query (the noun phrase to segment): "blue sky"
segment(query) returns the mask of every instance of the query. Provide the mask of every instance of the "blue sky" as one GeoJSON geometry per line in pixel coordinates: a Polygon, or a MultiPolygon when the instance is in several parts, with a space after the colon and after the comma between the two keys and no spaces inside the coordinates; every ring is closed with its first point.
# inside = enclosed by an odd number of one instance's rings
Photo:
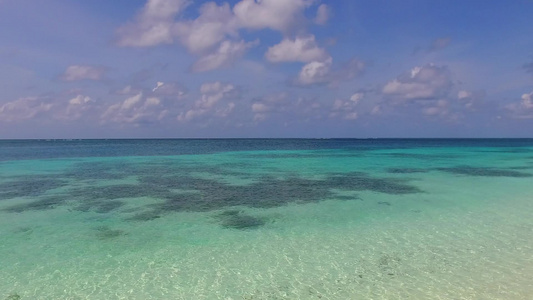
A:
{"type": "Polygon", "coordinates": [[[252,137],[533,137],[533,1],[398,1],[254,0],[214,1],[162,0],[0,0],[0,138],[252,137]]]}

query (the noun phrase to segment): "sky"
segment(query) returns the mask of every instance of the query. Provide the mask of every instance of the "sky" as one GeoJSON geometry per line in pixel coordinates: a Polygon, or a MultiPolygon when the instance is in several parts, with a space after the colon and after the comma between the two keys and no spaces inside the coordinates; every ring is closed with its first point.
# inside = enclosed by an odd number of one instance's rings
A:
{"type": "Polygon", "coordinates": [[[533,0],[431,0],[243,0],[221,1],[163,0],[0,0],[0,138],[239,138],[243,137],[292,138],[469,137],[533,137],[533,0]]]}

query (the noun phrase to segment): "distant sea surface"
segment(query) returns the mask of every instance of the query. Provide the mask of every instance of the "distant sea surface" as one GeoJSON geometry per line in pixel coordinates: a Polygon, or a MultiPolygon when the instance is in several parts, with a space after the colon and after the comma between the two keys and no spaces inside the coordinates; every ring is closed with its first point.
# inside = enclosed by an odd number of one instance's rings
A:
{"type": "Polygon", "coordinates": [[[31,299],[531,299],[533,290],[533,139],[168,139],[156,140],[0,140],[0,300],[31,299]]]}

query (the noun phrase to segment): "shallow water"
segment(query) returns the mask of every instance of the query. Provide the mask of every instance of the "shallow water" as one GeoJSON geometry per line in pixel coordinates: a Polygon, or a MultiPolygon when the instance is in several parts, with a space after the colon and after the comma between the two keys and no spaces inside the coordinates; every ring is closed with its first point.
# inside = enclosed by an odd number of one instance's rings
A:
{"type": "Polygon", "coordinates": [[[529,279],[533,276],[533,140],[135,140],[95,141],[0,141],[0,299],[110,299],[506,299],[531,299],[533,285],[529,279]]]}

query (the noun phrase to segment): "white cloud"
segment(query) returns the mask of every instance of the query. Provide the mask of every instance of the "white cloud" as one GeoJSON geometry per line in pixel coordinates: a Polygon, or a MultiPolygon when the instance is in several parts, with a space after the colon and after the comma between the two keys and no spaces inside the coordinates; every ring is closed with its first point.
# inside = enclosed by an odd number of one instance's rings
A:
{"type": "Polygon", "coordinates": [[[356,110],[356,108],[359,103],[364,97],[364,93],[355,93],[347,100],[336,99],[333,103],[329,117],[332,118],[341,118],[347,120],[356,120],[359,116],[356,110]]]}
{"type": "Polygon", "coordinates": [[[0,108],[0,121],[7,122],[14,122],[36,118],[39,114],[50,111],[53,105],[48,99],[36,97],[27,97],[25,98],[20,98],[14,101],[3,104],[0,108]]]}
{"type": "Polygon", "coordinates": [[[533,91],[529,93],[527,93],[522,95],[521,100],[520,102],[507,105],[506,108],[512,113],[513,117],[518,118],[524,118],[526,119],[533,118],[533,91]]]}
{"type": "Polygon", "coordinates": [[[65,81],[89,80],[101,80],[105,72],[105,69],[101,67],[97,67],[85,65],[72,65],[68,66],[64,74],[60,78],[65,81]]]}
{"type": "Polygon", "coordinates": [[[93,100],[88,96],[84,96],[80,94],[75,97],[69,100],[69,104],[74,105],[82,105],[91,101],[93,100]]]}
{"type": "Polygon", "coordinates": [[[241,27],[249,29],[263,29],[268,28],[282,32],[286,32],[301,23],[303,16],[303,10],[313,4],[314,0],[242,0],[234,6],[233,11],[241,27]]]}
{"type": "Polygon", "coordinates": [[[117,30],[118,38],[117,44],[120,46],[143,47],[154,46],[160,44],[169,44],[173,42],[173,32],[174,18],[188,5],[189,1],[185,0],[148,0],[144,7],[134,22],[129,23],[121,27],[117,30]]]}
{"type": "Polygon", "coordinates": [[[269,112],[273,109],[272,108],[263,103],[253,103],[252,106],[252,112],[257,113],[264,113],[269,112]]]}
{"type": "Polygon", "coordinates": [[[383,113],[383,109],[381,105],[378,105],[374,106],[370,112],[371,115],[381,115],[383,113]]]}
{"type": "Polygon", "coordinates": [[[280,93],[272,94],[258,99],[252,104],[251,109],[254,114],[254,121],[258,122],[266,120],[271,113],[277,113],[289,110],[289,107],[295,103],[288,102],[289,95],[285,91],[280,93]]]}
{"type": "Polygon", "coordinates": [[[406,100],[413,100],[434,99],[447,95],[452,86],[451,74],[446,67],[439,67],[431,64],[420,67],[415,67],[409,72],[389,82],[383,87],[382,92],[384,94],[406,100]]]}
{"type": "Polygon", "coordinates": [[[156,85],[156,89],[155,87],[152,91],[152,95],[159,97],[165,97],[171,99],[180,99],[184,98],[187,94],[187,89],[180,84],[175,82],[157,82],[156,85]]]}
{"type": "Polygon", "coordinates": [[[212,107],[216,104],[230,92],[236,88],[230,84],[224,84],[220,82],[214,82],[212,83],[207,83],[203,84],[200,88],[202,95],[200,99],[196,103],[196,107],[208,109],[212,107]]]}
{"type": "Polygon", "coordinates": [[[295,81],[296,85],[303,85],[326,84],[332,87],[336,87],[340,82],[352,79],[359,75],[365,69],[365,64],[357,59],[353,59],[339,67],[335,68],[332,67],[332,59],[331,57],[324,61],[313,61],[303,66],[295,81]]]}
{"type": "Polygon", "coordinates": [[[237,42],[223,41],[220,45],[217,50],[209,54],[202,57],[194,63],[192,67],[192,71],[197,72],[202,72],[211,70],[230,65],[232,63],[239,58],[244,55],[247,50],[255,45],[257,45],[258,41],[252,42],[247,43],[243,41],[237,42]]]}
{"type": "Polygon", "coordinates": [[[301,62],[326,61],[329,57],[328,53],[323,49],[317,46],[314,35],[308,35],[310,36],[298,37],[294,39],[285,38],[279,43],[269,48],[265,56],[270,62],[288,62],[297,61],[301,62]]]}
{"type": "Polygon", "coordinates": [[[350,98],[350,100],[356,104],[361,100],[363,99],[364,95],[363,93],[357,93],[353,94],[350,98]]]}
{"type": "Polygon", "coordinates": [[[358,113],[356,112],[352,112],[347,114],[344,116],[344,119],[349,120],[354,120],[358,118],[358,113]]]}
{"type": "Polygon", "coordinates": [[[332,62],[332,58],[330,58],[322,62],[318,61],[313,61],[303,66],[297,78],[297,83],[304,85],[309,85],[319,83],[325,83],[328,79],[328,75],[330,74],[330,70],[332,62]]]}
{"type": "Polygon", "coordinates": [[[528,94],[523,94],[521,98],[522,100],[522,106],[526,108],[527,109],[532,109],[533,107],[533,92],[532,92],[528,94]]]}
{"type": "Polygon", "coordinates": [[[226,66],[243,56],[246,51],[258,42],[247,42],[242,40],[239,35],[239,30],[259,30],[268,28],[285,34],[304,24],[305,17],[303,13],[305,9],[316,3],[316,0],[242,0],[234,5],[233,10],[228,3],[218,5],[214,2],[209,2],[201,6],[198,17],[191,20],[176,20],[177,16],[185,9],[189,2],[184,0],[149,0],[134,22],[126,24],[117,30],[118,40],[117,44],[121,46],[144,47],[175,43],[176,39],[193,54],[199,57],[198,61],[192,65],[192,70],[197,72],[207,71],[226,66]]]}
{"type": "Polygon", "coordinates": [[[467,99],[471,97],[472,95],[472,93],[468,91],[462,90],[458,92],[457,98],[460,100],[467,99]]]}
{"type": "Polygon", "coordinates": [[[325,4],[321,4],[318,8],[317,11],[316,16],[314,20],[315,23],[321,25],[325,25],[329,19],[331,14],[331,10],[329,6],[325,4]]]}
{"type": "Polygon", "coordinates": [[[422,111],[425,115],[430,116],[439,116],[437,115],[443,116],[447,115],[449,112],[449,102],[443,99],[439,99],[441,100],[436,101],[433,105],[425,108],[424,107],[422,111]]]}
{"type": "Polygon", "coordinates": [[[206,83],[202,84],[200,88],[200,92],[205,95],[213,94],[216,95],[220,96],[221,94],[229,92],[235,89],[234,85],[229,84],[225,84],[219,81],[215,81],[217,82],[206,83]]]}
{"type": "Polygon", "coordinates": [[[235,104],[232,102],[225,104],[220,102],[225,98],[227,98],[231,95],[235,95],[236,89],[232,84],[226,84],[216,81],[218,82],[206,83],[200,87],[201,97],[194,103],[193,107],[186,111],[181,113],[177,116],[177,120],[183,122],[188,122],[214,111],[214,115],[220,117],[224,117],[228,115],[233,111],[235,104]]]}
{"type": "Polygon", "coordinates": [[[148,123],[156,122],[162,120],[168,112],[161,104],[161,100],[156,97],[144,97],[143,92],[138,93],[138,94],[128,98],[121,102],[116,103],[108,107],[101,116],[102,122],[131,123],[131,124],[148,123]]]}
{"type": "Polygon", "coordinates": [[[219,6],[212,1],[201,6],[199,17],[193,20],[180,21],[174,24],[174,33],[178,36],[181,43],[193,54],[204,54],[221,42],[225,40],[227,36],[234,37],[238,36],[236,22],[229,6],[229,4],[225,3],[219,6]]]}
{"type": "Polygon", "coordinates": [[[225,107],[219,108],[216,110],[215,114],[217,117],[224,118],[231,114],[233,111],[235,107],[235,103],[233,102],[229,102],[225,107]]]}
{"type": "Polygon", "coordinates": [[[34,119],[41,117],[44,119],[53,119],[70,121],[80,119],[83,115],[83,114],[93,108],[94,101],[88,96],[79,94],[70,99],[65,99],[63,94],[54,98],[48,97],[29,97],[21,98],[11,102],[6,103],[0,107],[0,121],[9,122],[16,122],[25,120],[34,119]]]}
{"type": "Polygon", "coordinates": [[[154,92],[164,85],[164,82],[157,82],[156,85],[157,86],[153,88],[152,91],[153,92],[154,92]]]}
{"type": "Polygon", "coordinates": [[[143,93],[142,92],[138,94],[137,95],[130,97],[125,100],[124,101],[120,107],[120,109],[125,111],[129,110],[137,104],[142,101],[143,97],[143,93]]]}
{"type": "Polygon", "coordinates": [[[92,103],[93,105],[94,101],[91,97],[79,94],[68,101],[68,103],[64,109],[58,110],[55,114],[55,118],[63,120],[69,120],[67,121],[77,120],[81,118],[93,108],[92,103]]]}
{"type": "Polygon", "coordinates": [[[473,91],[459,90],[457,94],[457,99],[459,100],[459,104],[465,108],[471,110],[473,110],[480,105],[479,100],[481,100],[484,96],[484,92],[480,91],[472,92],[473,91]]]}
{"type": "Polygon", "coordinates": [[[161,104],[161,102],[159,98],[154,97],[150,97],[146,99],[145,104],[147,106],[156,106],[161,104]]]}

